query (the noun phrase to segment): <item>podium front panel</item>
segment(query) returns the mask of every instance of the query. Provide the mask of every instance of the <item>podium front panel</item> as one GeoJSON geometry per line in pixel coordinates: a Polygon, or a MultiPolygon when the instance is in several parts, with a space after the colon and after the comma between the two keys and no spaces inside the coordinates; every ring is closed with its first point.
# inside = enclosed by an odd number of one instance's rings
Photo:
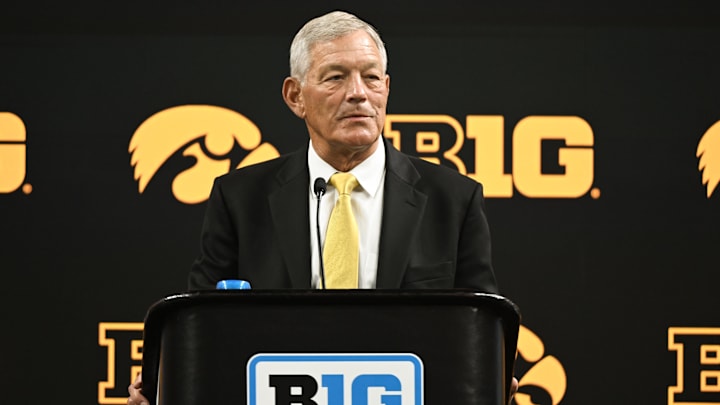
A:
{"type": "Polygon", "coordinates": [[[144,393],[154,403],[165,405],[259,404],[264,405],[317,404],[356,404],[416,405],[420,404],[505,405],[514,361],[520,314],[511,302],[497,295],[452,291],[395,292],[393,291],[221,291],[189,293],[169,297],[151,307],[146,318],[143,366],[144,393]],[[338,368],[338,364],[348,364],[348,370],[338,368]]]}

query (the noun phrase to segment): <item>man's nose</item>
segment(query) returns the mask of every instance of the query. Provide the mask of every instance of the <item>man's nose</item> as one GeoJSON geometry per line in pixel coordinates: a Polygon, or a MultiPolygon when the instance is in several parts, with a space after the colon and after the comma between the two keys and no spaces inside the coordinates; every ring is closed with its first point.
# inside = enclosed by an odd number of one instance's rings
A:
{"type": "Polygon", "coordinates": [[[361,74],[357,73],[353,73],[347,83],[346,98],[350,101],[364,101],[367,97],[366,88],[366,84],[361,74]]]}

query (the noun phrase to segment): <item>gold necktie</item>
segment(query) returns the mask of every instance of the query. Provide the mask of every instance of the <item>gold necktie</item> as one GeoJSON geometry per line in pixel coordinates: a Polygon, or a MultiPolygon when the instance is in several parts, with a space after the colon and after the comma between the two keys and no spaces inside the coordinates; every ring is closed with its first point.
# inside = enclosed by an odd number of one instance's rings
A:
{"type": "Polygon", "coordinates": [[[351,173],[334,173],[328,182],[335,187],[338,193],[337,201],[332,211],[328,225],[323,252],[323,258],[325,270],[326,289],[349,289],[358,288],[358,274],[359,240],[357,224],[352,211],[350,193],[358,184],[357,180],[351,173]]]}

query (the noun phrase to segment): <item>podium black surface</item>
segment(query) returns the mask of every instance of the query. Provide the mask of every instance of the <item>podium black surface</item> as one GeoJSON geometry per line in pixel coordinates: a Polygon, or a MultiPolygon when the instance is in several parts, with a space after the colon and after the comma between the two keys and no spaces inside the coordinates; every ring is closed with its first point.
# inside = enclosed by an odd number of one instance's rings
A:
{"type": "Polygon", "coordinates": [[[237,404],[288,405],[292,403],[339,405],[363,405],[373,403],[391,405],[506,405],[513,370],[520,317],[518,309],[511,301],[499,295],[453,290],[396,291],[392,290],[290,290],[193,291],[169,296],[151,306],[145,318],[143,357],[143,392],[153,405],[194,405],[237,404]],[[368,376],[358,377],[358,372],[330,371],[341,382],[309,377],[304,367],[336,367],[346,359],[362,370],[372,369],[368,376]],[[408,383],[395,375],[395,366],[413,370],[413,394],[406,392],[408,383]],[[342,391],[347,401],[331,401],[331,391],[342,391]],[[277,392],[276,400],[261,399],[259,393],[277,392]],[[343,374],[356,380],[352,386],[343,380],[343,374]],[[263,376],[269,366],[273,376],[263,376]],[[301,397],[316,393],[314,400],[301,397]],[[290,369],[276,370],[289,364],[290,369]]]}

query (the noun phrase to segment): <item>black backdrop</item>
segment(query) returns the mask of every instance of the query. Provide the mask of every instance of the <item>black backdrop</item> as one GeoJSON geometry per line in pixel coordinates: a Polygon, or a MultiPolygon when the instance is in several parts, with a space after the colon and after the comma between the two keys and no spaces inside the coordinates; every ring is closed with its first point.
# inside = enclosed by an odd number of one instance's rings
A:
{"type": "MultiPolygon", "coordinates": [[[[0,19],[0,112],[11,112],[25,123],[25,167],[4,167],[2,151],[9,151],[8,126],[0,121],[0,181],[24,173],[22,183],[0,195],[0,248],[3,274],[2,401],[18,403],[121,403],[136,360],[129,355],[130,342],[142,336],[135,328],[150,304],[166,295],[184,290],[186,273],[196,252],[204,204],[183,204],[170,189],[174,176],[194,163],[175,153],[155,174],[143,193],[139,193],[127,147],[138,126],[155,113],[181,105],[223,106],[248,118],[281,154],[303,145],[307,132],[281,101],[280,86],[287,73],[287,51],[293,34],[308,19],[338,7],[353,12],[375,25],[387,43],[391,79],[390,114],[449,115],[465,127],[467,116],[503,116],[505,174],[513,174],[513,132],[523,118],[578,116],[592,127],[592,188],[577,198],[531,198],[515,190],[510,198],[488,198],[487,209],[492,231],[494,261],[501,290],[522,309],[524,332],[518,369],[521,387],[537,404],[686,403],[720,404],[717,357],[720,338],[717,309],[720,190],[708,196],[696,154],[701,137],[720,117],[720,16],[713,6],[648,2],[625,4],[557,2],[550,5],[527,1],[513,4],[438,2],[422,6],[407,2],[355,5],[318,2],[253,4],[222,2],[207,4],[132,4],[29,2],[4,5],[0,19]],[[678,340],[707,354],[704,364],[697,354],[672,345],[678,340]],[[117,347],[109,347],[102,334],[117,341],[117,347]],[[105,386],[114,373],[115,387],[105,386]]],[[[543,142],[543,173],[561,175],[564,169],[558,162],[563,140],[543,142]]],[[[474,168],[473,140],[466,139],[461,155],[471,173],[474,168]]],[[[711,167],[720,168],[720,142],[706,151],[711,167]]],[[[403,151],[415,154],[413,132],[403,132],[403,151]]],[[[443,130],[441,146],[454,143],[453,134],[443,130]]]]}

